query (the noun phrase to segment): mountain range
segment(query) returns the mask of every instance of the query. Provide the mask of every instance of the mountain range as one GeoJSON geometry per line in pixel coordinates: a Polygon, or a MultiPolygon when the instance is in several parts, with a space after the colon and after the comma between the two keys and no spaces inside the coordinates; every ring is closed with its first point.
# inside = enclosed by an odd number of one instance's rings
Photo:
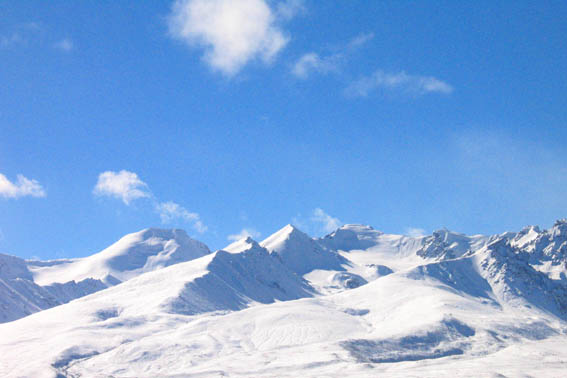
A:
{"type": "Polygon", "coordinates": [[[243,376],[259,377],[334,376],[564,376],[567,355],[567,220],[558,220],[549,231],[530,226],[518,231],[488,236],[460,234],[443,229],[426,236],[414,237],[386,234],[364,225],[345,225],[323,238],[313,238],[289,224],[261,242],[246,237],[214,252],[181,230],[146,229],[126,236],[99,253],[83,258],[45,261],[27,260],[0,254],[0,361],[0,376],[66,377],[243,376]]]}

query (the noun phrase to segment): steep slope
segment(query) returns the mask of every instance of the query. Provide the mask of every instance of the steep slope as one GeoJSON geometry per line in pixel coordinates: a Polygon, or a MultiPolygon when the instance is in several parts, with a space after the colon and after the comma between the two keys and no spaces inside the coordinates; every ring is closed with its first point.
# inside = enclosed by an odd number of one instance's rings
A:
{"type": "Polygon", "coordinates": [[[549,278],[567,283],[567,219],[562,219],[555,222],[554,226],[549,230],[540,231],[539,228],[533,226],[527,227],[511,240],[511,245],[516,247],[527,253],[529,258],[529,263],[537,270],[546,274],[549,278]]]}
{"type": "Polygon", "coordinates": [[[28,269],[24,260],[13,256],[0,254],[0,323],[11,321],[42,309],[51,307],[60,303],[45,290],[32,282],[33,277],[31,273],[28,269]]]}
{"type": "Polygon", "coordinates": [[[468,236],[463,234],[452,232],[446,229],[436,231],[430,236],[425,237],[423,240],[423,246],[415,254],[424,258],[439,260],[452,259],[462,256],[468,252],[474,251],[479,249],[488,243],[489,241],[494,239],[482,235],[468,236]]]}
{"type": "Polygon", "coordinates": [[[301,276],[316,269],[329,270],[344,270],[342,265],[349,263],[346,259],[338,254],[334,249],[325,248],[315,240],[310,237],[292,225],[289,224],[284,227],[261,242],[260,245],[279,257],[285,266],[301,276]]]}
{"type": "Polygon", "coordinates": [[[256,242],[248,238],[226,248],[230,251],[222,250],[215,252],[207,266],[207,271],[204,275],[186,283],[183,288],[176,297],[168,301],[167,306],[171,312],[188,315],[219,310],[238,310],[246,307],[252,302],[267,303],[296,299],[313,295],[314,291],[307,282],[286,268],[278,257],[270,253],[256,242]]]}
{"type": "Polygon", "coordinates": [[[29,269],[25,260],[12,256],[0,254],[0,323],[11,321],[41,310],[62,304],[81,296],[87,295],[107,287],[108,286],[99,280],[87,279],[77,282],[73,281],[62,284],[54,284],[46,286],[40,286],[33,282],[33,276],[29,269]]]}
{"type": "Polygon", "coordinates": [[[209,249],[202,243],[192,239],[182,230],[145,229],[139,232],[127,235],[103,251],[85,258],[45,261],[26,261],[16,257],[0,254],[0,322],[8,322],[39,311],[56,306],[112,286],[141,274],[181,262],[191,260],[210,253],[209,249]]]}
{"type": "MultiPolygon", "coordinates": [[[[567,320],[567,283],[564,278],[559,280],[552,279],[548,275],[537,270],[530,263],[530,255],[512,246],[508,240],[503,239],[494,242],[487,246],[485,250],[479,251],[479,265],[482,269],[482,274],[492,286],[492,290],[501,303],[529,309],[535,309],[551,313],[560,318],[567,320]]],[[[564,267],[563,278],[567,271],[564,267]]]]}

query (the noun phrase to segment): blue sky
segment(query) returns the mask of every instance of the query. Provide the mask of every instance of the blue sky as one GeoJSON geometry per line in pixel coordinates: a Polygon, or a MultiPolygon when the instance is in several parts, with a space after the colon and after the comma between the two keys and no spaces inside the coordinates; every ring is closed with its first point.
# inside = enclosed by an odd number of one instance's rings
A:
{"type": "Polygon", "coordinates": [[[498,233],[536,223],[546,228],[567,215],[567,21],[566,1],[475,1],[338,1],[190,0],[174,2],[135,2],[3,1],[0,9],[0,251],[24,257],[56,258],[82,256],[97,252],[125,234],[149,227],[181,227],[216,250],[246,230],[260,240],[290,222],[316,237],[343,223],[364,223],[389,233],[428,233],[443,227],[466,233],[498,233]]]}

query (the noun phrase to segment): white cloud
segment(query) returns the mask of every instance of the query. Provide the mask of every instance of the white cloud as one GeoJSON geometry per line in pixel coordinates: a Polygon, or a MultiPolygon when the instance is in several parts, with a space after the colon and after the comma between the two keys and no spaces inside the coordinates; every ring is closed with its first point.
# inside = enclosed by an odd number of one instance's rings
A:
{"type": "Polygon", "coordinates": [[[357,36],[351,40],[347,46],[348,49],[355,49],[365,44],[374,38],[374,33],[364,33],[357,36]]]}
{"type": "Polygon", "coordinates": [[[387,73],[378,69],[370,76],[362,78],[351,84],[345,91],[346,94],[353,96],[366,97],[373,91],[381,89],[389,91],[396,91],[412,95],[422,95],[430,93],[435,93],[450,94],[453,90],[452,86],[432,76],[426,76],[410,75],[404,72],[394,73],[387,73]]]}
{"type": "Polygon", "coordinates": [[[228,235],[227,239],[230,241],[236,241],[249,237],[255,239],[261,236],[261,233],[251,228],[243,228],[240,233],[236,234],[228,235]]]}
{"type": "MultiPolygon", "coordinates": [[[[278,53],[287,43],[289,39],[276,24],[276,16],[264,0],[177,0],[174,4],[168,21],[170,33],[190,46],[196,46],[205,48],[204,60],[214,69],[228,76],[232,76],[239,72],[248,62],[259,59],[265,63],[271,63],[278,53]]],[[[287,14],[292,15],[291,7],[287,14]]]]}
{"type": "Polygon", "coordinates": [[[406,229],[406,235],[412,237],[420,237],[425,236],[426,233],[424,229],[411,227],[406,229]]]}
{"type": "Polygon", "coordinates": [[[73,43],[70,39],[66,38],[54,44],[54,47],[65,52],[69,52],[70,51],[74,48],[74,44],[73,43]]]}
{"type": "Polygon", "coordinates": [[[156,204],[156,209],[160,216],[162,223],[171,223],[177,219],[192,223],[192,227],[198,232],[202,234],[207,231],[208,227],[204,225],[200,218],[199,214],[188,211],[188,210],[176,203],[171,201],[160,203],[156,204]]]}
{"type": "Polygon", "coordinates": [[[159,202],[150,192],[147,184],[140,179],[136,173],[123,170],[119,172],[107,171],[100,174],[96,185],[93,191],[94,195],[104,196],[108,196],[120,199],[127,205],[132,201],[141,198],[151,198],[155,210],[159,215],[162,223],[171,223],[178,219],[191,223],[193,228],[200,233],[206,232],[208,228],[203,223],[200,218],[199,214],[191,212],[173,201],[159,202]]]}
{"type": "Polygon", "coordinates": [[[339,66],[339,61],[340,59],[338,55],[333,55],[321,58],[317,53],[312,52],[303,55],[295,64],[292,69],[292,73],[297,77],[305,80],[313,71],[321,74],[326,74],[330,72],[337,71],[339,66]]]}
{"type": "Polygon", "coordinates": [[[198,220],[194,222],[193,227],[197,232],[201,233],[201,234],[206,232],[208,229],[209,228],[205,225],[203,223],[201,220],[198,220]]]}
{"type": "Polygon", "coordinates": [[[306,8],[305,4],[303,0],[286,0],[278,3],[276,10],[277,15],[285,20],[291,19],[297,15],[306,13],[306,8]]]}
{"type": "Polygon", "coordinates": [[[31,179],[31,180],[22,175],[17,175],[17,179],[15,183],[11,182],[4,174],[0,174],[0,197],[9,198],[17,198],[26,196],[37,197],[45,197],[46,193],[42,186],[40,185],[38,181],[31,179]]]}
{"type": "Polygon", "coordinates": [[[96,185],[93,191],[94,194],[100,196],[108,196],[120,199],[127,205],[133,200],[140,198],[151,197],[146,184],[140,179],[136,173],[130,172],[122,169],[120,172],[107,171],[100,174],[96,185]]]}
{"type": "Polygon", "coordinates": [[[320,208],[316,208],[313,212],[311,219],[311,221],[321,226],[322,229],[326,232],[330,232],[334,231],[342,225],[341,221],[337,218],[335,218],[326,213],[320,208]]]}
{"type": "Polygon", "coordinates": [[[169,223],[178,218],[188,221],[193,221],[199,219],[199,214],[190,212],[175,202],[169,201],[167,202],[159,203],[156,205],[156,209],[158,212],[163,223],[169,223]]]}
{"type": "Polygon", "coordinates": [[[156,210],[160,216],[162,223],[171,223],[177,219],[192,223],[193,228],[198,232],[202,233],[206,232],[207,228],[200,219],[199,214],[191,212],[186,209],[178,204],[172,201],[157,203],[155,206],[156,210]]]}
{"type": "Polygon", "coordinates": [[[292,69],[292,74],[299,78],[304,79],[308,78],[313,73],[326,74],[334,72],[338,72],[341,66],[347,58],[347,56],[362,46],[373,38],[375,34],[369,33],[364,34],[360,34],[343,46],[335,53],[324,56],[319,55],[318,53],[312,52],[307,53],[300,57],[294,65],[292,69]]]}

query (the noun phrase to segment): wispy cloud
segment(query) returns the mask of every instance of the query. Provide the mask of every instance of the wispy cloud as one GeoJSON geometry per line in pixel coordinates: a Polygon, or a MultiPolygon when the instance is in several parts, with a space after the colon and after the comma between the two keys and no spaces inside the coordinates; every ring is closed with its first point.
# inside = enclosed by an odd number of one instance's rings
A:
{"type": "Polygon", "coordinates": [[[453,92],[453,87],[447,83],[431,76],[410,75],[404,72],[392,73],[387,73],[381,70],[377,70],[372,75],[361,78],[350,85],[346,88],[345,93],[350,96],[359,97],[366,97],[372,92],[380,90],[384,91],[393,92],[416,96],[434,93],[449,94],[453,92]]]}
{"type": "Polygon", "coordinates": [[[362,46],[373,39],[374,37],[374,33],[363,33],[358,35],[349,42],[347,46],[347,50],[350,50],[355,49],[362,46]]]}
{"type": "Polygon", "coordinates": [[[140,179],[136,173],[130,172],[122,169],[120,172],[107,171],[100,174],[96,185],[93,191],[94,194],[98,196],[107,196],[120,199],[127,205],[129,205],[131,201],[140,198],[150,197],[147,184],[140,179]]]}
{"type": "Polygon", "coordinates": [[[28,22],[17,25],[13,29],[2,35],[0,35],[0,48],[9,48],[27,46],[31,42],[38,39],[41,35],[43,31],[43,27],[39,23],[35,22],[28,22]]]}
{"type": "MultiPolygon", "coordinates": [[[[192,47],[200,47],[205,50],[203,59],[212,69],[230,77],[236,74],[249,62],[253,60],[259,60],[267,64],[273,61],[278,53],[287,43],[289,39],[277,24],[276,14],[264,0],[177,0],[173,6],[168,20],[169,28],[171,35],[192,47]]],[[[281,14],[291,17],[297,13],[298,5],[289,2],[280,9],[281,14]]]]}
{"type": "Polygon", "coordinates": [[[73,50],[74,46],[73,41],[68,38],[66,38],[59,41],[54,44],[54,48],[58,49],[65,52],[69,52],[69,51],[73,50]]]}
{"type": "Polygon", "coordinates": [[[189,211],[183,207],[176,203],[172,201],[158,203],[154,206],[156,210],[160,216],[162,223],[171,223],[178,219],[188,222],[192,223],[193,228],[199,233],[203,233],[207,231],[207,227],[203,224],[200,218],[199,214],[189,211]]]}
{"type": "Polygon", "coordinates": [[[425,236],[426,232],[425,230],[421,228],[416,228],[410,227],[408,228],[407,228],[405,233],[407,236],[414,237],[420,237],[425,236]]]}
{"type": "Polygon", "coordinates": [[[46,26],[36,22],[26,22],[15,26],[10,30],[0,35],[0,47],[5,49],[12,48],[49,47],[65,52],[73,51],[74,43],[70,38],[64,38],[57,41],[53,35],[53,32],[49,30],[46,26]]]}
{"type": "Polygon", "coordinates": [[[28,41],[21,34],[17,32],[14,32],[7,35],[4,35],[0,36],[0,47],[6,48],[9,47],[16,45],[24,44],[28,41]]]}
{"type": "Polygon", "coordinates": [[[199,214],[188,210],[176,202],[170,201],[161,202],[152,194],[147,184],[139,178],[136,173],[125,170],[118,171],[120,172],[108,171],[99,174],[97,183],[92,193],[97,196],[106,196],[122,200],[124,204],[130,205],[132,201],[145,198],[150,199],[155,211],[160,217],[162,224],[173,223],[179,220],[189,223],[197,232],[202,233],[206,232],[208,228],[202,221],[199,214]]]}
{"type": "Polygon", "coordinates": [[[287,0],[279,2],[276,8],[276,15],[285,20],[289,20],[293,18],[298,15],[306,13],[307,9],[305,5],[305,0],[287,0]]]}
{"type": "Polygon", "coordinates": [[[0,174],[0,197],[7,198],[17,198],[29,196],[34,197],[46,197],[46,192],[39,182],[35,180],[27,178],[21,174],[17,175],[15,183],[10,181],[4,174],[0,174]]]}
{"type": "Polygon", "coordinates": [[[350,54],[371,40],[375,36],[371,33],[364,34],[360,34],[354,38],[336,52],[326,55],[321,55],[315,52],[309,52],[300,57],[292,67],[292,74],[301,79],[305,79],[314,73],[322,74],[324,75],[329,73],[338,72],[350,54]]]}
{"type": "Polygon", "coordinates": [[[316,72],[320,74],[326,74],[338,70],[340,63],[341,57],[337,55],[333,55],[325,57],[320,57],[317,53],[312,52],[305,54],[293,65],[292,74],[299,78],[304,79],[308,78],[311,73],[316,72]]]}
{"type": "Polygon", "coordinates": [[[232,234],[227,236],[227,240],[232,241],[237,241],[245,238],[250,237],[254,239],[261,237],[261,233],[252,228],[244,228],[237,234],[232,234]]]}
{"type": "Polygon", "coordinates": [[[342,225],[341,221],[337,218],[333,217],[320,208],[316,208],[313,212],[311,217],[311,221],[319,226],[323,231],[328,232],[332,232],[338,228],[342,225]]]}

